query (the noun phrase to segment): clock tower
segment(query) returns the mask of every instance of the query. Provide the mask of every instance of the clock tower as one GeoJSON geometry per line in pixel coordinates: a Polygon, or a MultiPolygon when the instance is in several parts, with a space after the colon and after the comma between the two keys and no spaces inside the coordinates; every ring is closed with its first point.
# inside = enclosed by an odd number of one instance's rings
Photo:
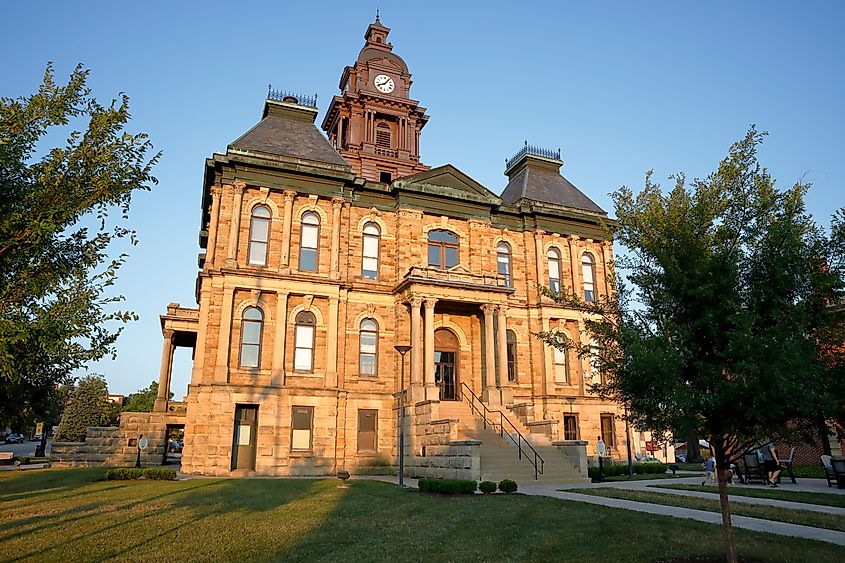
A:
{"type": "Polygon", "coordinates": [[[333,98],[322,125],[331,143],[349,164],[356,175],[371,181],[390,183],[395,179],[425,171],[430,168],[419,161],[419,136],[428,119],[424,108],[419,106],[419,102],[410,98],[411,76],[403,59],[394,53],[392,44],[386,41],[390,29],[382,25],[377,14],[375,22],[369,25],[364,37],[366,42],[353,66],[344,68],[339,85],[342,94],[333,98]]]}

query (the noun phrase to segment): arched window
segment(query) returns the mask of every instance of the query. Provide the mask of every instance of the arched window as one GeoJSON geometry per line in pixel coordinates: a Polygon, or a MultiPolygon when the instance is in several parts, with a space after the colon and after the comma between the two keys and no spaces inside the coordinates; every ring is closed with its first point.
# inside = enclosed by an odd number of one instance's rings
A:
{"type": "Polygon", "coordinates": [[[377,224],[370,222],[365,225],[363,231],[363,238],[362,277],[366,279],[376,279],[378,274],[380,243],[380,230],[377,224]]]}
{"type": "Polygon", "coordinates": [[[514,331],[510,329],[506,331],[507,351],[507,373],[509,382],[516,382],[516,376],[517,372],[516,367],[516,336],[514,331]]]}
{"type": "Polygon", "coordinates": [[[261,339],[263,330],[263,313],[259,308],[253,307],[249,307],[243,311],[241,326],[241,337],[239,366],[243,368],[258,368],[260,364],[261,339]]]}
{"type": "Polygon", "coordinates": [[[458,262],[458,237],[453,232],[442,230],[434,230],[429,232],[428,239],[428,265],[442,270],[454,267],[458,262]]]}
{"type": "Polygon", "coordinates": [[[582,276],[585,301],[591,302],[595,301],[594,278],[594,264],[592,256],[585,252],[582,256],[582,276]]]}
{"type": "Polygon", "coordinates": [[[377,373],[377,355],[378,325],[373,319],[365,319],[360,323],[359,342],[359,375],[375,376],[377,373]]]}
{"type": "Polygon", "coordinates": [[[547,251],[549,278],[549,287],[551,291],[560,292],[561,288],[560,282],[561,278],[560,272],[561,270],[560,266],[561,260],[560,251],[556,248],[552,247],[547,251]]]}
{"type": "Polygon", "coordinates": [[[261,205],[256,205],[252,210],[250,226],[248,257],[248,263],[251,265],[266,266],[271,216],[271,211],[267,206],[261,205]]]}
{"type": "Polygon", "coordinates": [[[512,287],[511,266],[511,249],[509,244],[505,242],[500,242],[497,246],[497,270],[499,278],[505,287],[512,287]]]}
{"type": "Polygon", "coordinates": [[[318,252],[319,236],[320,218],[318,214],[314,212],[307,212],[302,215],[301,222],[300,254],[299,263],[299,270],[308,271],[317,271],[318,267],[318,252]]]}
{"type": "Polygon", "coordinates": [[[377,124],[376,129],[376,146],[382,148],[390,149],[392,145],[392,136],[390,128],[387,123],[382,122],[377,124]]]}
{"type": "Polygon", "coordinates": [[[295,316],[294,370],[301,372],[313,372],[314,347],[315,339],[316,317],[311,311],[301,311],[295,316]]]}

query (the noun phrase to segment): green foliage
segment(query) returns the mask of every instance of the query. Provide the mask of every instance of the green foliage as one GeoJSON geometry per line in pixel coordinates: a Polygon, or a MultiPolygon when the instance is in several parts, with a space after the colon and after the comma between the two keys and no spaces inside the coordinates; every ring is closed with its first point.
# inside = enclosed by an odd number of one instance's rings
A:
{"type": "Polygon", "coordinates": [[[508,479],[502,479],[498,484],[498,489],[504,493],[510,494],[516,492],[518,488],[518,486],[516,482],[512,480],[508,479]]]}
{"type": "Polygon", "coordinates": [[[108,426],[116,423],[119,406],[109,401],[106,381],[99,375],[92,375],[81,379],[73,392],[54,436],[54,441],[80,441],[84,440],[87,428],[91,426],[108,426]]]}
{"type": "Polygon", "coordinates": [[[28,456],[18,456],[17,460],[18,460],[20,464],[25,465],[30,463],[30,457],[28,456]]]}
{"type": "Polygon", "coordinates": [[[89,72],[78,65],[64,86],[55,83],[50,64],[37,92],[27,97],[0,99],[0,425],[22,426],[48,417],[48,411],[62,404],[57,388],[70,382],[72,372],[115,351],[114,345],[124,323],[135,318],[133,313],[114,309],[122,297],[107,294],[127,256],[110,254],[111,242],[122,238],[135,245],[135,232],[121,224],[126,221],[133,191],[146,190],[157,181],[150,174],[159,155],[148,156],[152,146],[145,134],[129,134],[124,128],[129,119],[128,98],[124,95],[104,106],[97,102],[86,85],[89,72]],[[68,139],[63,147],[45,147],[42,141],[58,134],[68,139]],[[85,123],[85,131],[69,131],[70,123],[85,123]]]}
{"type": "Polygon", "coordinates": [[[497,484],[492,481],[483,481],[479,484],[478,488],[481,492],[487,494],[494,493],[497,489],[497,484]]]}
{"type": "Polygon", "coordinates": [[[156,480],[175,480],[177,474],[175,470],[166,468],[110,468],[106,473],[105,478],[108,480],[135,480],[139,479],[156,480]]]}
{"type": "MultiPolygon", "coordinates": [[[[158,392],[158,382],[153,381],[148,388],[139,391],[128,396],[126,403],[122,410],[125,412],[152,412],[158,392]]],[[[172,398],[173,394],[171,391],[170,395],[172,398]]]]}
{"type": "Polygon", "coordinates": [[[437,493],[449,495],[458,494],[473,494],[476,490],[479,484],[474,480],[446,479],[441,479],[423,478],[418,481],[418,486],[420,491],[425,492],[437,493]]]}

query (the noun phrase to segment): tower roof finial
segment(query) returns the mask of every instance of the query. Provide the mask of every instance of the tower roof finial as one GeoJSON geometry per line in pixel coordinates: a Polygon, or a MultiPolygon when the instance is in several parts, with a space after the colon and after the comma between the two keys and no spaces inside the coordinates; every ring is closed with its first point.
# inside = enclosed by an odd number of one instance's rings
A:
{"type": "Polygon", "coordinates": [[[375,21],[376,23],[380,23],[380,12],[379,8],[377,8],[376,17],[375,21]]]}

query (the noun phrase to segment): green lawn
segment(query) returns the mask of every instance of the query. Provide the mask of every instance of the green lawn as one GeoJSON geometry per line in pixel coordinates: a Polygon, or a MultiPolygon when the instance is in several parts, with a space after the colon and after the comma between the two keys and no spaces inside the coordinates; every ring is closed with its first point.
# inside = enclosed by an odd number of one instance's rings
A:
{"type": "MultiPolygon", "coordinates": [[[[722,532],[719,526],[541,497],[510,495],[448,497],[424,494],[373,481],[351,481],[349,489],[338,489],[337,480],[199,479],[172,482],[152,481],[126,482],[97,481],[105,472],[101,469],[51,470],[0,473],[0,560],[69,561],[115,559],[146,561],[214,560],[357,561],[617,561],[648,562],[678,556],[722,557],[722,532]]],[[[740,554],[758,561],[806,561],[809,557],[833,561],[845,559],[845,548],[824,543],[737,530],[740,554]]]]}
{"type": "MultiPolygon", "coordinates": [[[[729,496],[741,496],[772,499],[802,503],[813,504],[845,508],[845,495],[794,491],[778,489],[747,488],[742,485],[736,485],[729,488],[729,496]]],[[[718,494],[717,488],[697,485],[681,484],[659,484],[652,487],[679,490],[701,491],[718,494]]]]}
{"type": "MultiPolygon", "coordinates": [[[[730,503],[731,509],[731,514],[784,522],[834,530],[845,532],[845,517],[835,515],[802,510],[789,510],[776,507],[748,504],[744,504],[739,500],[735,499],[730,503]]],[[[712,512],[721,512],[719,498],[710,499],[647,491],[612,488],[593,488],[591,489],[575,489],[570,491],[591,495],[614,498],[701,510],[712,512]]]]}

